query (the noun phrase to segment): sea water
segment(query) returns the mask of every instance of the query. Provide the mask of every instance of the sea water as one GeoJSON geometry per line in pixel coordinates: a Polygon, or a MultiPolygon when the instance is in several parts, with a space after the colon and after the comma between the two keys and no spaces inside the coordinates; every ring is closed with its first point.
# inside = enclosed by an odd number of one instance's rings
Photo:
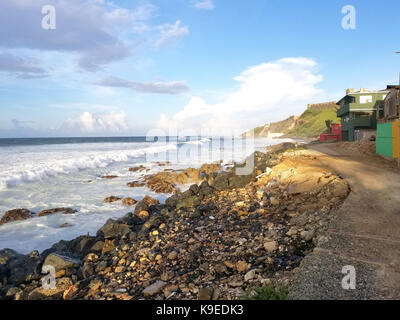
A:
{"type": "Polygon", "coordinates": [[[170,195],[153,193],[147,187],[135,188],[126,187],[128,182],[143,180],[144,176],[166,169],[182,169],[190,167],[199,168],[202,164],[222,160],[226,166],[233,161],[242,161],[255,150],[265,151],[266,146],[276,144],[287,140],[261,138],[257,139],[232,139],[210,138],[160,139],[137,137],[125,138],[64,138],[0,139],[0,218],[8,209],[25,208],[36,213],[42,210],[63,207],[77,209],[77,213],[72,215],[58,214],[9,223],[0,226],[0,249],[9,248],[25,254],[35,250],[43,251],[60,240],[71,240],[80,235],[95,235],[98,229],[110,218],[117,219],[134,209],[123,206],[121,202],[104,203],[104,197],[115,196],[122,198],[129,197],[140,200],[147,194],[163,203],[170,195]],[[128,168],[143,165],[148,171],[130,172],[128,168]],[[159,167],[158,162],[171,162],[167,167],[159,167]],[[115,179],[101,179],[107,175],[115,175],[115,179]]]}

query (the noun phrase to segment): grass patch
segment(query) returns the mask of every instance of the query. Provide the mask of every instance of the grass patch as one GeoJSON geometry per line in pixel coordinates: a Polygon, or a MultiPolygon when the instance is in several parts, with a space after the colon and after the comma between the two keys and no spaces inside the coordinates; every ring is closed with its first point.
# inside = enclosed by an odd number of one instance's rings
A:
{"type": "Polygon", "coordinates": [[[336,113],[337,109],[333,107],[332,109],[320,111],[311,109],[307,110],[303,113],[299,119],[299,123],[294,129],[284,132],[286,137],[315,137],[327,131],[325,120],[330,120],[334,123],[340,123],[340,118],[338,118],[336,113]]]}
{"type": "Polygon", "coordinates": [[[281,285],[276,287],[272,286],[269,286],[254,288],[248,290],[238,299],[243,300],[265,300],[263,301],[270,300],[286,300],[288,294],[288,290],[286,286],[281,285]]]}

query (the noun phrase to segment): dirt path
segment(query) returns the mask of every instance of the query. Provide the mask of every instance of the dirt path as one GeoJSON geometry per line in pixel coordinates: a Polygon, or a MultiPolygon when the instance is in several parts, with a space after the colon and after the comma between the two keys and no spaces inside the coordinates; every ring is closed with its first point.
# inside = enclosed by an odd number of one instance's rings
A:
{"type": "Polygon", "coordinates": [[[290,295],[291,299],[400,299],[400,170],[392,163],[377,156],[358,155],[343,151],[336,144],[330,145],[315,145],[310,147],[310,153],[316,156],[317,163],[344,177],[350,184],[352,191],[341,208],[337,211],[337,218],[333,220],[325,237],[321,238],[316,249],[304,259],[290,295]],[[348,265],[354,266],[356,271],[356,290],[344,290],[341,285],[343,277],[342,268],[348,265]]]}

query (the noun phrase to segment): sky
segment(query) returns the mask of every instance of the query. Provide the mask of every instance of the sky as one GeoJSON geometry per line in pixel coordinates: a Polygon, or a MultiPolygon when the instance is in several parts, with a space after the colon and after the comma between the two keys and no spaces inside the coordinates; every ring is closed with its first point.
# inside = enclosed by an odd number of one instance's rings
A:
{"type": "Polygon", "coordinates": [[[269,0],[1,0],[0,8],[0,137],[115,136],[142,136],[154,134],[181,135],[229,135],[302,113],[309,103],[340,100],[347,88],[383,89],[399,81],[400,63],[400,44],[395,32],[400,26],[398,17],[400,2],[396,0],[327,0],[287,1],[269,0]],[[352,6],[355,13],[342,9],[346,6],[352,6]]]}

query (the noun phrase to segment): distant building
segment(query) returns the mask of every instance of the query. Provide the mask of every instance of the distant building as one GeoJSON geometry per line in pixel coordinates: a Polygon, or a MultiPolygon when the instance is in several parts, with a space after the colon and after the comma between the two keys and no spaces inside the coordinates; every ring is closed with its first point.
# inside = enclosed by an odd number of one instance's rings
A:
{"type": "Polygon", "coordinates": [[[377,129],[376,150],[377,154],[393,158],[399,158],[400,144],[399,138],[400,124],[400,112],[399,108],[400,96],[400,86],[392,85],[387,87],[388,94],[385,99],[382,107],[377,114],[377,129]]]}
{"type": "Polygon", "coordinates": [[[320,135],[320,142],[327,142],[338,141],[342,141],[342,137],[341,126],[340,124],[331,124],[330,133],[320,135]]]}
{"type": "Polygon", "coordinates": [[[376,136],[377,120],[377,113],[383,106],[383,102],[388,94],[389,90],[384,90],[372,91],[364,89],[360,89],[360,91],[354,91],[354,89],[348,89],[345,96],[339,101],[337,103],[340,107],[336,115],[341,118],[341,128],[343,141],[351,141],[369,139],[373,136],[376,136]]]}

